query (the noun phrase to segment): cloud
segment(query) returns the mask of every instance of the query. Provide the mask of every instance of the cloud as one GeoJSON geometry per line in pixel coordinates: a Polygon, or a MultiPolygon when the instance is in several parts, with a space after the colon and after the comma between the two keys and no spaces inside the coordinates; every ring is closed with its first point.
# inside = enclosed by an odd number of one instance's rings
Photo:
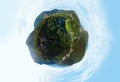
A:
{"type": "Polygon", "coordinates": [[[13,77],[17,77],[17,79],[16,80],[14,79],[10,80],[13,82],[18,82],[17,80],[22,79],[19,81],[23,82],[27,81],[32,82],[84,82],[94,74],[97,69],[98,69],[106,55],[109,47],[109,32],[105,23],[104,15],[104,11],[103,11],[99,1],[97,0],[50,0],[47,1],[43,0],[26,0],[20,9],[18,16],[16,19],[16,21],[15,26],[16,26],[15,30],[11,36],[11,37],[7,39],[10,41],[8,44],[8,41],[4,42],[4,44],[1,48],[5,45],[4,50],[6,49],[10,50],[10,54],[4,51],[2,52],[7,55],[5,55],[6,58],[8,54],[10,55],[12,55],[7,58],[8,61],[12,60],[11,63],[12,67],[11,68],[12,71],[15,70],[13,73],[9,71],[9,73],[13,74],[13,77]],[[33,62],[32,57],[31,59],[30,54],[25,42],[28,36],[34,28],[33,26],[35,18],[43,11],[47,10],[51,10],[55,8],[60,9],[68,9],[76,11],[76,12],[78,15],[83,28],[87,30],[89,34],[89,37],[88,48],[82,61],[73,65],[69,67],[65,67],[65,68],[57,66],[39,65],[33,62]],[[8,49],[8,45],[9,43],[10,48],[8,49]]]}

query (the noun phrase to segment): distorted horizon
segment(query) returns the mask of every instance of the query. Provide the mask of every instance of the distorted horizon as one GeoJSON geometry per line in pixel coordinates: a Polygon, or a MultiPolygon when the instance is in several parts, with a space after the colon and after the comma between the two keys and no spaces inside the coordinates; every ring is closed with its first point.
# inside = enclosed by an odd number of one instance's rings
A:
{"type": "MultiPolygon", "coordinates": [[[[102,5],[99,0],[58,0],[60,1],[55,0],[51,0],[47,1],[43,0],[28,0],[24,1],[20,8],[17,16],[15,19],[15,27],[9,36],[3,43],[0,43],[1,45],[4,49],[8,49],[10,51],[9,54],[13,54],[12,55],[10,58],[14,57],[15,58],[11,61],[12,65],[16,66],[15,68],[11,67],[9,68],[12,69],[16,69],[14,74],[20,74],[22,79],[21,80],[18,76],[18,79],[20,79],[20,82],[68,82],[84,82],[93,76],[96,71],[97,70],[98,70],[102,62],[106,56],[109,48],[109,42],[110,36],[109,31],[106,24],[105,16],[105,12],[102,5]],[[82,61],[79,62],[71,66],[66,67],[62,67],[55,65],[47,65],[43,64],[41,65],[34,62],[30,55],[30,53],[26,44],[26,40],[30,33],[33,31],[34,27],[34,22],[36,18],[41,12],[46,11],[52,10],[55,9],[59,9],[70,10],[74,10],[77,14],[84,29],[88,31],[89,34],[88,47],[86,51],[85,56],[82,61]],[[6,46],[4,45],[9,46],[8,48],[4,47],[6,46]],[[6,41],[10,40],[9,41],[9,42],[6,41]],[[21,70],[23,71],[18,71],[21,70]],[[16,64],[15,62],[16,60],[16,64]]],[[[8,53],[8,52],[2,51],[5,52],[7,55],[8,53]]],[[[8,59],[9,61],[9,58],[5,58],[8,59]]],[[[13,81],[16,82],[17,80],[13,81]]]]}

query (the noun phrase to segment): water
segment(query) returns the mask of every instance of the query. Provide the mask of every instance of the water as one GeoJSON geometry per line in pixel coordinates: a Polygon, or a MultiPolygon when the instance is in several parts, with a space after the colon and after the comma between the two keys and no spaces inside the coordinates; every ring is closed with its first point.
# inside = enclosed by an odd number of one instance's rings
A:
{"type": "Polygon", "coordinates": [[[46,0],[48,1],[42,0],[26,0],[22,6],[21,6],[18,17],[16,19],[16,24],[18,33],[17,33],[18,35],[21,39],[23,43],[25,42],[29,34],[33,31],[34,27],[34,22],[37,16],[43,11],[47,11],[55,9],[61,9],[70,10],[74,10],[77,14],[83,27],[83,28],[87,30],[89,34],[89,39],[87,48],[84,59],[83,60],[69,67],[62,67],[55,65],[41,65],[34,63],[30,57],[30,54],[28,49],[26,46],[26,45],[21,46],[21,49],[24,49],[26,53],[23,54],[28,56],[25,57],[28,57],[28,61],[30,62],[28,67],[33,67],[35,72],[36,78],[37,76],[37,81],[35,82],[84,82],[93,75],[100,66],[107,53],[109,45],[109,32],[105,23],[105,18],[104,12],[101,5],[99,0],[57,0],[46,0]]]}

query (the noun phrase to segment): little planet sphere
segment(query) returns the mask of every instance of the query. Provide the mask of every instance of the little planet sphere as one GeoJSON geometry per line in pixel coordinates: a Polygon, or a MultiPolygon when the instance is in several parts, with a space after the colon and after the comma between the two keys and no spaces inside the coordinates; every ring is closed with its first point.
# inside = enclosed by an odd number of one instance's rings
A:
{"type": "Polygon", "coordinates": [[[39,64],[45,64],[49,65],[51,64],[55,64],[63,66],[69,66],[74,64],[82,60],[85,54],[86,49],[88,41],[88,32],[82,28],[82,25],[81,25],[78,17],[74,10],[61,10],[55,9],[50,11],[45,11],[40,14],[35,20],[34,25],[34,30],[31,32],[26,41],[26,43],[29,49],[31,55],[34,61],[39,64]]]}

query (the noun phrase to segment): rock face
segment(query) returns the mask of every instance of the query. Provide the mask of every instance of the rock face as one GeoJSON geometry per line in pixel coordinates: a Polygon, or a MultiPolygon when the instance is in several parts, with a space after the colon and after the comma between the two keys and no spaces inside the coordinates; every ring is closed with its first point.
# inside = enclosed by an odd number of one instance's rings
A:
{"type": "Polygon", "coordinates": [[[78,18],[75,12],[71,10],[58,10],[54,9],[56,10],[42,12],[36,19],[34,24],[34,28],[35,28],[33,32],[28,37],[26,42],[29,49],[32,57],[36,63],[43,64],[55,64],[68,66],[78,62],[83,58],[85,53],[86,47],[88,40],[88,35],[87,31],[85,31],[82,27],[78,18]]]}

